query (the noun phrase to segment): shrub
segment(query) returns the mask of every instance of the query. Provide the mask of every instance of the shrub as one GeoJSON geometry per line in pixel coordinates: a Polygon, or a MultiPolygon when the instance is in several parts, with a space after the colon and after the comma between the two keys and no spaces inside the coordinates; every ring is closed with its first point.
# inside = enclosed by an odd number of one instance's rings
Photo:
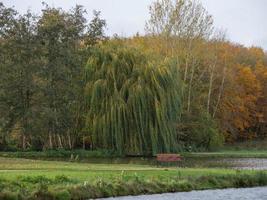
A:
{"type": "Polygon", "coordinates": [[[68,192],[70,191],[64,190],[57,192],[54,194],[55,198],[55,200],[70,200],[71,198],[71,194],[68,192]]]}
{"type": "Polygon", "coordinates": [[[3,200],[18,200],[18,195],[16,193],[10,192],[0,192],[0,199],[3,200]]]}
{"type": "Polygon", "coordinates": [[[266,186],[267,184],[267,176],[266,172],[258,172],[256,175],[256,177],[260,186],[266,186]]]}
{"type": "Polygon", "coordinates": [[[57,183],[64,183],[73,182],[73,180],[64,175],[59,175],[55,177],[54,182],[57,183]]]}
{"type": "Polygon", "coordinates": [[[185,150],[190,151],[199,151],[216,150],[223,146],[224,139],[223,135],[219,133],[219,130],[214,119],[209,115],[211,114],[207,113],[201,109],[198,109],[195,113],[191,114],[185,114],[185,115],[182,122],[181,123],[185,124],[182,130],[178,130],[178,131],[183,133],[184,134],[180,134],[180,140],[184,141],[185,150]]]}
{"type": "Polygon", "coordinates": [[[40,184],[45,185],[53,182],[54,181],[44,176],[22,176],[18,178],[20,179],[19,180],[23,182],[31,183],[36,184],[40,184]]]}

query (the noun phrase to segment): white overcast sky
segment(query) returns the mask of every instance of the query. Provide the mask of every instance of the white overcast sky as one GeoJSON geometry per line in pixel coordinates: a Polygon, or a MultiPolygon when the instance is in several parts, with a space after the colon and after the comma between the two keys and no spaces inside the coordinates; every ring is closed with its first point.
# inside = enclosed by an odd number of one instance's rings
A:
{"type": "MultiPolygon", "coordinates": [[[[213,16],[216,27],[227,30],[227,38],[234,42],[240,43],[249,46],[253,45],[260,46],[267,50],[267,0],[200,0],[208,11],[213,16]]],[[[136,33],[136,32],[143,33],[145,22],[148,18],[148,7],[153,0],[43,0],[51,6],[60,7],[64,9],[68,9],[78,4],[84,6],[90,15],[90,16],[93,10],[100,10],[103,18],[107,20],[108,27],[107,34],[112,35],[116,33],[122,36],[130,36],[136,33]]],[[[42,7],[41,0],[1,0],[7,6],[14,6],[20,13],[24,13],[28,9],[32,9],[35,13],[39,13],[42,7]]]]}

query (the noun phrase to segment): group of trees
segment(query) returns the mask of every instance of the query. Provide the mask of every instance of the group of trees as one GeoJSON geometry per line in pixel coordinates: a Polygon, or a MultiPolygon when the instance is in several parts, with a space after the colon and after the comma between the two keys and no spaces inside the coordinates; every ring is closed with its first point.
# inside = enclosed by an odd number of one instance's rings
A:
{"type": "Polygon", "coordinates": [[[89,24],[84,17],[85,11],[82,6],[77,6],[68,12],[45,5],[40,16],[35,16],[29,11],[24,15],[19,15],[13,8],[7,8],[0,4],[0,49],[1,53],[0,96],[0,110],[1,114],[0,119],[1,143],[3,147],[7,142],[12,143],[23,149],[31,147],[36,149],[49,148],[73,148],[78,135],[81,134],[84,126],[83,121],[84,100],[83,91],[85,82],[83,78],[84,74],[84,67],[90,54],[89,49],[99,41],[104,39],[104,30],[106,23],[104,20],[100,19],[99,12],[94,11],[94,17],[89,24]]]}
{"type": "Polygon", "coordinates": [[[175,61],[179,70],[182,81],[181,95],[182,101],[180,120],[177,124],[176,130],[179,142],[183,148],[201,148],[208,149],[218,145],[223,142],[231,142],[242,141],[252,139],[261,139],[265,137],[267,129],[266,106],[267,101],[266,94],[267,55],[262,48],[254,47],[245,47],[241,45],[232,43],[226,40],[224,32],[214,27],[212,18],[199,1],[174,0],[156,0],[150,7],[150,18],[146,25],[147,34],[143,37],[137,36],[127,40],[127,44],[134,46],[138,46],[143,51],[162,56],[162,59],[171,59],[175,61]]]}
{"type": "Polygon", "coordinates": [[[214,29],[212,18],[198,1],[184,0],[157,0],[149,7],[150,17],[145,27],[146,33],[143,37],[138,35],[131,38],[108,38],[104,36],[106,21],[100,18],[100,12],[94,11],[94,17],[89,23],[85,17],[86,12],[81,5],[67,11],[45,5],[41,15],[34,15],[29,11],[24,15],[20,15],[12,8],[8,8],[0,4],[0,149],[7,149],[11,147],[40,150],[45,149],[72,148],[107,149],[128,154],[154,154],[158,152],[174,152],[185,150],[209,149],[220,146],[225,142],[232,142],[266,137],[267,129],[267,55],[261,48],[253,47],[248,48],[227,41],[223,33],[214,29]]]}

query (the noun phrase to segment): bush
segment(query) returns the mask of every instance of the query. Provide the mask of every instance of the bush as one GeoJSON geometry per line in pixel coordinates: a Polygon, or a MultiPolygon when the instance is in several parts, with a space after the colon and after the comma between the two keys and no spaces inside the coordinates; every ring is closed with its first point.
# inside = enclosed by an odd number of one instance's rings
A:
{"type": "Polygon", "coordinates": [[[57,192],[53,195],[55,196],[55,200],[70,200],[71,199],[71,195],[70,195],[69,191],[65,190],[57,192]]]}
{"type": "Polygon", "coordinates": [[[213,118],[205,111],[199,109],[194,113],[190,115],[185,115],[182,122],[181,123],[185,124],[185,125],[182,130],[178,130],[178,132],[181,132],[180,136],[180,140],[184,141],[185,150],[190,151],[199,151],[216,150],[223,146],[224,140],[224,139],[223,135],[219,133],[219,130],[213,118]]]}
{"type": "Polygon", "coordinates": [[[45,183],[40,183],[38,186],[38,188],[36,192],[34,193],[33,197],[39,200],[54,200],[54,195],[50,192],[48,190],[48,185],[45,183]]]}
{"type": "Polygon", "coordinates": [[[260,186],[266,186],[267,184],[267,176],[266,172],[258,172],[256,175],[256,177],[260,186]]]}
{"type": "Polygon", "coordinates": [[[18,200],[18,195],[16,193],[10,192],[1,192],[0,195],[0,199],[3,200],[18,200]]]}
{"type": "Polygon", "coordinates": [[[66,176],[64,175],[59,175],[55,177],[54,182],[57,183],[64,183],[73,182],[73,180],[72,180],[66,176]]]}
{"type": "Polygon", "coordinates": [[[39,184],[37,183],[44,184],[48,184],[53,182],[54,181],[44,176],[21,176],[20,178],[19,176],[19,179],[21,182],[25,182],[35,184],[39,184]]]}

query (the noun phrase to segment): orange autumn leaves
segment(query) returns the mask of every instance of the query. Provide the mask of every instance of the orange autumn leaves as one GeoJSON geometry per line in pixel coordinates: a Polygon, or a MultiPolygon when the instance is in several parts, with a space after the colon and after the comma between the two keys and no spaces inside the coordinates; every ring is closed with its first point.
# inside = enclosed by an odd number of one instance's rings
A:
{"type": "Polygon", "coordinates": [[[253,47],[251,48],[245,48],[240,46],[234,48],[234,52],[229,51],[231,55],[232,60],[225,61],[228,66],[227,71],[227,79],[222,101],[220,105],[220,111],[218,114],[218,119],[220,122],[221,127],[227,141],[232,141],[248,139],[253,139],[257,137],[261,137],[265,130],[259,126],[266,126],[266,113],[267,109],[266,101],[267,67],[264,63],[265,56],[262,49],[253,47]]]}
{"type": "Polygon", "coordinates": [[[228,84],[225,89],[222,102],[220,106],[220,113],[219,115],[223,130],[227,138],[225,139],[232,139],[240,137],[250,138],[254,136],[254,133],[248,133],[244,131],[256,122],[257,110],[256,104],[257,100],[260,96],[261,89],[260,84],[255,75],[252,71],[250,67],[238,64],[234,69],[230,69],[228,73],[228,84]]]}
{"type": "MultiPolygon", "coordinates": [[[[221,133],[223,133],[227,142],[242,140],[252,139],[263,136],[266,132],[267,116],[267,63],[266,58],[267,56],[261,48],[254,47],[248,48],[228,42],[216,40],[212,42],[203,40],[194,41],[191,49],[186,51],[186,43],[182,40],[176,40],[174,37],[168,45],[160,37],[136,37],[127,41],[128,45],[140,48],[144,51],[167,58],[173,58],[177,59],[178,66],[181,72],[181,76],[184,81],[184,74],[187,58],[189,58],[188,72],[190,76],[184,84],[189,86],[192,69],[196,69],[192,80],[192,94],[191,107],[196,107],[207,111],[217,123],[221,133]],[[195,62],[196,66],[191,65],[195,62]],[[168,49],[167,46],[173,46],[168,49]]],[[[184,113],[188,112],[186,102],[184,102],[185,106],[184,113]]],[[[187,96],[186,87],[184,94],[186,98],[187,96]]],[[[195,112],[192,108],[190,112],[195,112]]]]}

